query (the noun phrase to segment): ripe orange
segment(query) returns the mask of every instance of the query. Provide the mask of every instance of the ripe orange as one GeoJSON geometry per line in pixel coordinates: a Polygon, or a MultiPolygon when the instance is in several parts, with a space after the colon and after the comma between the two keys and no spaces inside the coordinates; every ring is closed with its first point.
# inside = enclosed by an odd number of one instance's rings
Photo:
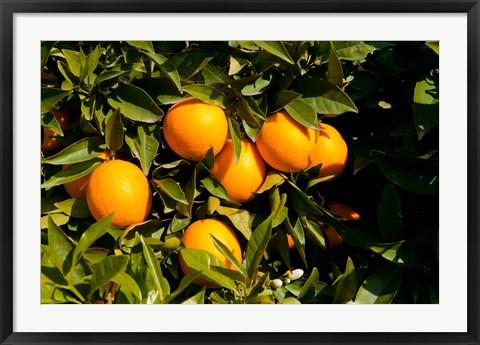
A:
{"type": "Polygon", "coordinates": [[[200,161],[212,146],[216,156],[223,147],[228,135],[228,123],[224,112],[220,107],[207,104],[194,98],[187,98],[180,101],[170,108],[165,117],[163,127],[164,136],[170,148],[177,154],[185,159],[193,161],[200,161]]]}
{"type": "MultiPolygon", "coordinates": [[[[77,198],[86,199],[86,194],[87,186],[90,179],[91,173],[83,176],[77,179],[70,182],[64,184],[64,187],[68,194],[73,198],[77,198]]],[[[107,161],[110,159],[110,152],[108,149],[96,156],[107,161]]],[[[64,169],[71,165],[66,163],[63,167],[64,169]]]]}
{"type": "MultiPolygon", "coordinates": [[[[74,110],[66,108],[64,109],[59,109],[51,108],[49,111],[56,119],[62,129],[63,130],[69,126],[73,122],[74,118],[74,110]]],[[[42,150],[46,152],[54,150],[62,146],[62,142],[58,140],[59,133],[56,132],[48,128],[43,127],[44,135],[44,140],[42,146],[42,150]]]]}
{"type": "Polygon", "coordinates": [[[152,195],[148,180],[140,168],[132,163],[121,160],[112,160],[102,164],[93,172],[87,185],[87,191],[86,195],[88,207],[96,220],[100,220],[115,211],[111,225],[117,227],[124,227],[144,221],[150,212],[152,200],[152,195]]]}
{"type": "Polygon", "coordinates": [[[324,177],[332,175],[336,177],[340,175],[344,170],[347,162],[348,150],[347,144],[341,135],[333,126],[323,123],[322,122],[320,134],[315,145],[315,157],[310,167],[316,166],[321,163],[322,165],[320,169],[320,177],[324,177]]]}
{"type": "Polygon", "coordinates": [[[245,202],[253,198],[253,192],[256,192],[262,185],[266,177],[267,167],[257,150],[255,144],[244,138],[241,143],[241,152],[239,157],[238,164],[235,164],[233,142],[229,139],[225,144],[223,149],[215,158],[214,166],[211,171],[212,175],[225,187],[229,195],[231,201],[239,203],[245,202]]]}
{"type": "MultiPolygon", "coordinates": [[[[208,252],[220,259],[226,266],[228,268],[235,269],[231,262],[218,250],[213,241],[210,234],[214,236],[230,250],[240,264],[242,261],[242,254],[240,245],[237,237],[232,229],[222,222],[214,219],[202,219],[191,224],[186,230],[183,236],[182,241],[186,248],[200,249],[208,252]]],[[[196,285],[214,288],[219,287],[203,278],[197,278],[194,282],[196,285]]],[[[179,259],[180,266],[185,276],[193,271],[188,267],[180,254],[179,259]]]]}
{"type": "MultiPolygon", "coordinates": [[[[338,202],[330,202],[327,207],[335,217],[336,216],[340,220],[359,220],[360,216],[357,212],[350,207],[342,203],[338,202]]],[[[323,229],[328,240],[328,248],[332,248],[342,243],[344,239],[341,237],[333,226],[329,226],[323,229]]]]}
{"type": "Polygon", "coordinates": [[[311,166],[316,152],[314,148],[316,135],[314,130],[301,125],[285,112],[277,112],[267,118],[257,139],[256,144],[259,152],[263,158],[269,165],[278,170],[284,172],[296,172],[311,166]]]}

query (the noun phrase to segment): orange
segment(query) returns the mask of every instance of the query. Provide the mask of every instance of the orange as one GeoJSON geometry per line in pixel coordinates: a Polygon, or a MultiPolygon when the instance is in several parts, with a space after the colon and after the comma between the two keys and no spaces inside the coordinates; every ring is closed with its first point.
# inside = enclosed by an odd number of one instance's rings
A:
{"type": "Polygon", "coordinates": [[[152,195],[148,180],[140,168],[132,163],[121,160],[112,160],[102,164],[91,174],[89,183],[87,185],[87,191],[86,195],[88,207],[96,220],[100,220],[114,211],[115,213],[111,225],[117,227],[126,227],[144,221],[150,212],[152,200],[152,195]]]}
{"type": "MultiPolygon", "coordinates": [[[[42,150],[46,152],[54,150],[62,146],[62,142],[58,140],[59,133],[56,132],[48,128],[43,127],[44,135],[44,140],[42,146],[42,150]]],[[[62,129],[63,130],[69,126],[73,121],[75,115],[73,110],[65,108],[66,109],[59,109],[51,108],[49,111],[56,119],[62,129]]]]}
{"type": "MultiPolygon", "coordinates": [[[[242,254],[240,244],[237,237],[232,229],[222,222],[214,219],[202,219],[191,224],[186,230],[183,236],[182,241],[186,248],[192,248],[206,251],[215,256],[230,269],[235,269],[231,262],[217,249],[210,235],[212,235],[225,245],[232,253],[240,264],[242,261],[242,254]]],[[[218,286],[202,278],[198,278],[193,282],[197,285],[213,288],[219,287],[218,286]]],[[[185,275],[190,274],[192,271],[182,258],[180,253],[179,258],[180,267],[185,275]]]]}
{"type": "Polygon", "coordinates": [[[229,195],[231,201],[239,203],[250,201],[253,197],[253,193],[257,191],[262,185],[266,177],[267,167],[257,150],[255,144],[246,139],[241,140],[241,152],[239,157],[238,164],[235,163],[233,142],[229,139],[225,144],[223,149],[215,158],[214,165],[211,171],[212,175],[225,187],[229,195]]]}
{"type": "Polygon", "coordinates": [[[314,130],[303,126],[286,113],[282,112],[278,112],[269,116],[265,122],[257,139],[256,144],[259,152],[263,158],[269,165],[278,170],[284,172],[296,172],[311,166],[316,152],[314,149],[316,132],[314,130]]]}
{"type": "MultiPolygon", "coordinates": [[[[354,210],[350,207],[342,203],[338,202],[330,202],[327,207],[335,217],[336,216],[339,220],[359,220],[360,218],[359,214],[354,210]]],[[[329,226],[323,229],[328,240],[328,248],[332,248],[342,243],[344,239],[341,237],[333,226],[329,226]]]]}
{"type": "Polygon", "coordinates": [[[315,150],[316,152],[314,160],[310,167],[316,166],[321,163],[320,173],[319,177],[324,177],[333,175],[336,177],[340,175],[344,170],[347,162],[348,150],[347,144],[341,135],[333,126],[323,123],[322,122],[320,134],[315,145],[315,150]]]}
{"type": "Polygon", "coordinates": [[[212,146],[214,155],[217,155],[223,147],[228,135],[228,123],[224,112],[220,107],[208,104],[194,98],[187,98],[180,101],[170,108],[165,117],[163,127],[163,131],[165,139],[172,150],[182,158],[193,161],[200,161],[212,146]]]}
{"type": "MultiPolygon", "coordinates": [[[[87,186],[90,179],[91,173],[83,176],[77,179],[70,182],[64,184],[64,187],[68,194],[73,198],[77,198],[86,199],[86,194],[87,186]]],[[[105,160],[110,160],[110,152],[108,149],[96,156],[105,160]]],[[[66,163],[63,167],[64,169],[71,165],[66,163]]]]}

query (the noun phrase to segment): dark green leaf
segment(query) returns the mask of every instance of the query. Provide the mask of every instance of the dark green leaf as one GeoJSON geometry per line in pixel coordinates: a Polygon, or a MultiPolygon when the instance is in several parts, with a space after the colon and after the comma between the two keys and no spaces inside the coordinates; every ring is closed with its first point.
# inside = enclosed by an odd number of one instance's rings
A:
{"type": "Polygon", "coordinates": [[[288,104],[294,100],[301,97],[302,95],[298,93],[292,91],[286,90],[282,90],[274,94],[273,98],[273,102],[271,106],[270,107],[270,113],[273,113],[279,111],[285,107],[288,104]]]}
{"type": "Polygon", "coordinates": [[[111,214],[97,222],[91,225],[82,235],[80,239],[74,249],[73,252],[72,262],[74,267],[79,261],[82,257],[84,252],[97,240],[105,234],[106,234],[108,230],[114,215],[113,211],[111,214]]]}
{"type": "Polygon", "coordinates": [[[287,112],[292,118],[303,126],[309,128],[320,130],[318,123],[317,115],[314,109],[304,100],[300,98],[296,98],[290,102],[284,107],[287,112]]]}
{"type": "Polygon", "coordinates": [[[403,279],[403,272],[389,263],[378,268],[368,277],[365,280],[358,290],[355,300],[356,303],[365,304],[390,304],[398,291],[403,279]]]}
{"type": "Polygon", "coordinates": [[[396,154],[390,154],[379,151],[371,151],[371,156],[379,170],[392,182],[413,193],[422,194],[437,194],[439,190],[439,168],[438,161],[424,159],[412,158],[396,154]]]}
{"type": "Polygon", "coordinates": [[[203,186],[207,189],[209,193],[222,199],[224,199],[229,200],[228,193],[221,183],[217,181],[217,180],[210,176],[201,179],[200,181],[203,186]]]}
{"type": "Polygon", "coordinates": [[[136,134],[133,130],[127,132],[125,139],[127,144],[130,148],[134,156],[140,160],[140,164],[145,175],[148,175],[150,168],[157,153],[160,145],[159,141],[155,134],[156,127],[153,125],[151,126],[144,125],[136,127],[136,134]]]}
{"type": "Polygon", "coordinates": [[[423,136],[433,128],[437,126],[439,122],[439,75],[438,70],[432,70],[430,73],[423,75],[417,82],[415,87],[413,101],[414,99],[413,112],[418,139],[422,140],[423,136]]]}
{"type": "Polygon", "coordinates": [[[165,113],[157,106],[153,100],[145,91],[138,87],[125,84],[120,86],[111,93],[108,102],[114,109],[119,108],[122,114],[126,117],[134,121],[149,123],[154,123],[160,121],[165,113]]]}
{"type": "Polygon", "coordinates": [[[71,91],[66,91],[59,89],[42,87],[41,90],[41,113],[45,113],[49,111],[51,107],[55,105],[64,98],[71,94],[71,91]]]}
{"type": "Polygon", "coordinates": [[[224,109],[226,108],[225,101],[225,95],[214,87],[212,86],[201,84],[194,84],[188,85],[183,86],[181,90],[186,92],[193,97],[198,99],[208,104],[218,106],[224,109]]]}
{"type": "Polygon", "coordinates": [[[194,272],[183,277],[180,282],[176,290],[165,297],[164,303],[167,304],[174,300],[177,297],[197,278],[201,275],[201,272],[194,272]]]}
{"type": "Polygon", "coordinates": [[[302,99],[314,109],[317,114],[341,114],[347,112],[358,112],[357,107],[347,94],[339,87],[321,79],[309,78],[301,78],[294,84],[294,91],[303,95],[302,99]]]}
{"type": "Polygon", "coordinates": [[[188,201],[186,199],[185,195],[178,182],[175,182],[173,179],[167,178],[166,179],[154,180],[154,183],[165,193],[171,198],[183,204],[188,205],[188,201]]]}
{"type": "Polygon", "coordinates": [[[43,160],[43,163],[47,163],[55,165],[71,164],[75,163],[84,162],[93,158],[94,158],[105,150],[106,146],[102,137],[97,136],[91,137],[84,138],[70,145],[58,153],[47,158],[43,160]]]}
{"type": "Polygon", "coordinates": [[[343,85],[343,72],[342,65],[337,55],[334,43],[330,41],[330,49],[328,63],[328,81],[332,84],[342,87],[343,85]]]}
{"type": "Polygon", "coordinates": [[[142,78],[134,81],[133,80],[132,84],[141,88],[145,91],[157,102],[165,105],[174,104],[180,101],[183,97],[182,95],[174,83],[168,78],[142,78]]]}
{"type": "Polygon", "coordinates": [[[174,64],[161,54],[157,53],[149,52],[151,53],[144,53],[153,60],[164,74],[174,83],[177,89],[180,89],[181,87],[180,77],[178,72],[174,64]]]}
{"type": "Polygon", "coordinates": [[[380,233],[383,239],[389,242],[396,241],[402,239],[403,235],[402,225],[403,219],[402,211],[399,198],[393,183],[387,182],[380,199],[377,209],[377,220],[380,233]]]}
{"type": "Polygon", "coordinates": [[[234,160],[236,165],[237,165],[239,160],[242,149],[242,139],[239,125],[238,124],[235,120],[229,117],[228,116],[228,121],[230,136],[233,144],[234,154],[234,160]]]}
{"type": "Polygon", "coordinates": [[[84,162],[74,164],[62,170],[55,174],[47,181],[42,184],[41,188],[49,189],[55,186],[70,182],[88,174],[96,169],[104,160],[98,158],[94,158],[94,159],[84,162]]]}
{"type": "Polygon", "coordinates": [[[109,149],[115,154],[116,151],[120,150],[123,145],[124,139],[124,130],[119,107],[114,112],[107,116],[106,120],[105,137],[106,144],[109,149]]]}
{"type": "Polygon", "coordinates": [[[257,272],[258,267],[266,249],[272,233],[272,215],[271,215],[263,221],[252,233],[246,249],[245,259],[245,263],[247,270],[248,277],[249,277],[251,282],[253,282],[257,272]]]}
{"type": "Polygon", "coordinates": [[[254,41],[255,44],[263,49],[267,51],[271,54],[276,56],[289,63],[293,65],[295,63],[294,62],[287,50],[282,42],[278,41],[254,41]]]}
{"type": "Polygon", "coordinates": [[[389,261],[398,265],[406,267],[423,267],[428,264],[428,252],[425,248],[410,241],[397,241],[399,242],[387,243],[379,243],[370,245],[369,248],[389,261]]]}

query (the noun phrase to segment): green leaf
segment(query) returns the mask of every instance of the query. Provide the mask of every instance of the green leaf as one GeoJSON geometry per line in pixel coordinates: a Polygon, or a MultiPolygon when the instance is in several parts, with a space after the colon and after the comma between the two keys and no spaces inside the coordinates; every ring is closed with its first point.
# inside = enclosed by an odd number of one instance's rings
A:
{"type": "Polygon", "coordinates": [[[213,270],[211,266],[214,266],[226,268],[224,264],[215,256],[203,250],[188,248],[180,250],[180,254],[186,265],[190,268],[196,271],[201,272],[203,277],[204,277],[213,283],[224,287],[231,290],[236,290],[236,286],[234,280],[227,276],[219,272],[213,270]]]}
{"type": "Polygon", "coordinates": [[[142,302],[142,291],[137,283],[134,278],[133,278],[128,274],[124,272],[119,272],[113,277],[109,279],[116,283],[120,286],[119,291],[123,292],[127,297],[131,304],[138,304],[142,302]],[[128,297],[131,296],[131,298],[128,297]]]}
{"type": "Polygon", "coordinates": [[[160,265],[153,251],[149,245],[145,241],[144,237],[140,235],[140,240],[142,245],[144,257],[146,262],[148,266],[148,270],[150,273],[157,291],[160,302],[163,302],[165,298],[169,293],[170,288],[167,280],[163,276],[160,265]]]}
{"type": "Polygon", "coordinates": [[[288,114],[296,121],[304,127],[311,128],[316,130],[320,130],[318,123],[317,115],[314,109],[304,100],[300,98],[296,98],[290,102],[284,107],[288,114]]]}
{"type": "Polygon", "coordinates": [[[105,137],[106,144],[109,149],[115,154],[116,151],[120,150],[123,145],[124,139],[124,130],[119,107],[114,112],[107,116],[106,120],[105,137]]]}
{"type": "Polygon", "coordinates": [[[201,272],[194,272],[183,277],[180,282],[176,290],[168,295],[166,297],[164,301],[165,304],[167,304],[174,300],[177,297],[197,278],[201,275],[201,272]]]}
{"type": "Polygon", "coordinates": [[[238,124],[235,120],[229,117],[228,116],[228,121],[230,136],[233,144],[234,154],[234,160],[236,165],[238,165],[238,163],[242,149],[242,139],[239,125],[238,124]]]}
{"type": "Polygon", "coordinates": [[[307,266],[307,261],[305,251],[305,234],[301,223],[299,218],[296,219],[294,226],[292,226],[290,221],[288,217],[286,217],[284,223],[288,231],[288,232],[291,236],[297,250],[306,266],[307,266]]]}
{"type": "Polygon", "coordinates": [[[41,44],[41,69],[43,70],[44,67],[47,62],[53,47],[54,47],[57,42],[55,41],[42,41],[41,44]]]}
{"type": "Polygon", "coordinates": [[[200,181],[203,186],[207,189],[209,193],[222,199],[229,200],[228,192],[226,190],[220,182],[212,177],[213,176],[208,176],[206,177],[201,179],[200,181]]]}
{"type": "Polygon", "coordinates": [[[365,280],[358,290],[355,300],[356,303],[363,304],[390,304],[394,298],[399,289],[403,279],[403,272],[389,263],[378,268],[369,276],[365,280]]]}
{"type": "Polygon", "coordinates": [[[282,42],[278,41],[254,41],[255,44],[261,48],[265,50],[271,54],[278,57],[292,65],[294,64],[294,62],[287,50],[282,42]]]}
{"type": "Polygon", "coordinates": [[[104,69],[97,77],[95,81],[95,84],[100,84],[105,81],[110,80],[114,78],[118,77],[128,72],[129,71],[117,70],[113,70],[104,69]]]}
{"type": "Polygon", "coordinates": [[[415,86],[413,101],[414,99],[413,112],[418,139],[418,140],[422,140],[423,136],[439,124],[439,75],[438,70],[431,70],[428,74],[424,74],[417,82],[415,86]]]}
{"type": "Polygon", "coordinates": [[[41,112],[42,114],[47,112],[60,101],[66,97],[71,94],[71,91],[66,91],[59,89],[43,87],[41,89],[41,112]]]}
{"type": "Polygon", "coordinates": [[[176,85],[168,78],[141,78],[143,79],[138,79],[132,82],[132,84],[141,88],[145,91],[157,102],[165,105],[174,104],[180,101],[183,97],[176,85]]]}
{"type": "Polygon", "coordinates": [[[188,205],[188,202],[182,189],[178,182],[175,182],[173,179],[167,178],[166,179],[154,180],[155,185],[156,185],[165,193],[171,198],[183,204],[188,205]]]}
{"type": "Polygon", "coordinates": [[[164,74],[174,83],[177,89],[177,90],[181,88],[180,76],[174,64],[167,59],[167,58],[160,54],[151,52],[152,53],[144,53],[153,60],[164,74]]]}
{"type": "MultiPolygon", "coordinates": [[[[236,105],[236,111],[238,115],[242,120],[242,122],[246,122],[251,128],[256,128],[261,129],[261,127],[257,117],[263,117],[263,115],[259,116],[256,110],[253,110],[250,104],[252,102],[247,100],[250,97],[246,97],[240,96],[239,101],[236,105]]],[[[255,103],[254,100],[253,103],[255,103]]]]}
{"type": "Polygon", "coordinates": [[[252,232],[252,217],[248,211],[243,209],[232,208],[223,206],[216,207],[216,212],[220,215],[226,216],[232,223],[237,230],[239,230],[246,239],[249,240],[252,232]]]}
{"type": "Polygon", "coordinates": [[[438,55],[439,55],[439,41],[429,41],[425,42],[426,47],[427,46],[431,49],[438,55]]]}
{"type": "Polygon", "coordinates": [[[370,245],[369,248],[389,261],[400,266],[409,267],[425,267],[428,263],[428,250],[419,245],[415,244],[414,242],[402,240],[397,242],[389,243],[379,243],[370,245]]]}
{"type": "Polygon", "coordinates": [[[106,146],[102,137],[97,136],[91,137],[84,138],[70,145],[58,153],[42,160],[43,163],[47,163],[55,165],[72,164],[87,161],[97,156],[105,150],[106,146]]]}
{"type": "Polygon", "coordinates": [[[274,113],[281,110],[282,109],[291,102],[296,99],[300,98],[302,95],[298,93],[288,90],[281,90],[274,94],[272,103],[270,107],[270,113],[274,113]]]}
{"type": "Polygon", "coordinates": [[[285,176],[278,172],[274,170],[268,170],[266,178],[262,186],[254,193],[259,194],[260,194],[276,186],[283,184],[287,179],[285,176]]]}
{"type": "Polygon", "coordinates": [[[77,199],[74,198],[70,199],[55,203],[55,206],[63,212],[70,216],[81,219],[88,218],[92,216],[88,207],[87,201],[84,199],[77,199]]]}
{"type": "Polygon", "coordinates": [[[49,218],[52,218],[53,222],[58,226],[60,226],[64,225],[68,223],[71,217],[63,213],[51,213],[47,215],[43,217],[42,216],[40,223],[41,229],[46,229],[48,228],[48,224],[49,218]]]}
{"type": "Polygon", "coordinates": [[[121,85],[111,93],[108,102],[113,109],[120,108],[121,113],[126,117],[134,121],[149,123],[154,123],[160,121],[164,115],[163,111],[159,108],[153,100],[145,91],[138,87],[125,84],[126,85],[121,85]]]}
{"type": "Polygon", "coordinates": [[[346,266],[345,273],[340,276],[337,281],[333,303],[336,304],[344,304],[352,300],[357,292],[357,288],[355,268],[353,262],[350,257],[348,257],[346,266]]]}
{"type": "Polygon", "coordinates": [[[99,263],[95,265],[90,283],[89,299],[95,291],[103,286],[120,272],[124,272],[126,268],[130,258],[126,255],[115,256],[117,255],[112,255],[107,257],[99,263]]]}
{"type": "Polygon", "coordinates": [[[319,279],[319,275],[318,268],[314,267],[309,277],[305,283],[300,291],[300,292],[297,297],[299,301],[303,304],[310,303],[315,296],[315,292],[316,284],[318,283],[319,279]]]}
{"type": "Polygon", "coordinates": [[[180,304],[204,304],[205,299],[205,295],[206,289],[204,286],[198,293],[184,301],[180,304]]]}
{"type": "Polygon", "coordinates": [[[184,91],[193,97],[202,101],[209,104],[221,107],[222,109],[226,109],[225,100],[225,95],[214,87],[209,85],[201,84],[192,84],[190,85],[186,85],[181,88],[182,91],[184,91]]]}
{"type": "Polygon", "coordinates": [[[71,294],[71,293],[52,284],[45,283],[41,285],[41,304],[57,304],[74,303],[78,304],[82,303],[71,294]]]}
{"type": "Polygon", "coordinates": [[[84,252],[97,240],[108,232],[109,227],[114,215],[113,211],[111,214],[97,222],[91,225],[82,235],[76,246],[73,251],[72,263],[71,267],[76,265],[82,257],[84,252]]]}
{"type": "Polygon", "coordinates": [[[54,115],[49,112],[41,115],[41,125],[54,131],[55,132],[57,132],[60,136],[64,136],[63,130],[62,129],[58,121],[54,116],[54,115]]]}
{"type": "Polygon", "coordinates": [[[314,109],[317,114],[341,114],[347,112],[358,112],[357,107],[347,94],[339,87],[321,79],[311,78],[302,78],[295,82],[294,91],[303,95],[302,99],[314,109]]]}
{"type": "Polygon", "coordinates": [[[42,184],[41,188],[49,189],[56,186],[70,182],[88,174],[95,170],[105,160],[97,158],[84,162],[74,164],[56,173],[47,181],[42,184]]]}
{"type": "Polygon", "coordinates": [[[76,77],[80,77],[81,67],[82,69],[80,58],[80,53],[81,52],[64,49],[63,48],[62,52],[67,62],[68,66],[70,70],[76,77]]]}
{"type": "Polygon", "coordinates": [[[377,220],[380,233],[383,239],[389,242],[396,241],[402,239],[403,235],[402,225],[403,219],[402,211],[399,198],[393,183],[389,182],[388,181],[382,193],[377,209],[377,220]]]}
{"type": "Polygon", "coordinates": [[[330,41],[330,49],[328,63],[328,81],[332,84],[342,87],[343,85],[343,71],[341,62],[337,55],[334,43],[330,41]]]}
{"type": "Polygon", "coordinates": [[[422,194],[437,194],[439,191],[439,166],[438,161],[432,160],[407,157],[399,154],[390,154],[380,151],[371,150],[371,156],[379,170],[392,182],[413,193],[422,194]]]}
{"type": "Polygon", "coordinates": [[[160,145],[160,143],[155,134],[157,128],[154,124],[154,126],[141,125],[136,127],[136,133],[134,129],[127,131],[126,135],[125,140],[130,149],[131,149],[132,155],[139,159],[142,170],[146,176],[149,174],[150,168],[157,153],[160,145]]]}
{"type": "Polygon", "coordinates": [[[228,75],[234,75],[238,73],[242,70],[244,66],[250,63],[247,59],[240,58],[238,57],[230,56],[230,60],[229,61],[230,63],[229,68],[228,75]]]}
{"type": "Polygon", "coordinates": [[[71,242],[63,232],[54,222],[50,215],[48,217],[48,232],[49,254],[51,260],[62,274],[66,274],[63,266],[66,259],[73,247],[73,245],[71,242]]]}
{"type": "Polygon", "coordinates": [[[153,45],[151,41],[126,41],[126,43],[133,47],[147,52],[154,53],[154,49],[153,45]]]}
{"type": "Polygon", "coordinates": [[[335,41],[334,44],[339,59],[351,61],[357,61],[365,59],[368,54],[373,53],[376,49],[375,47],[367,44],[367,43],[360,41],[335,41]]]}
{"type": "Polygon", "coordinates": [[[250,283],[254,282],[258,268],[258,266],[264,254],[271,236],[272,232],[272,215],[271,215],[263,221],[252,233],[246,249],[245,259],[245,263],[248,277],[250,278],[250,283]]]}
{"type": "MultiPolygon", "coordinates": [[[[244,275],[246,274],[245,270],[237,260],[230,250],[218,239],[214,236],[215,235],[210,234],[211,237],[215,246],[220,252],[223,255],[227,258],[236,269],[244,275]]],[[[245,279],[244,279],[240,281],[245,281],[245,279]]]]}

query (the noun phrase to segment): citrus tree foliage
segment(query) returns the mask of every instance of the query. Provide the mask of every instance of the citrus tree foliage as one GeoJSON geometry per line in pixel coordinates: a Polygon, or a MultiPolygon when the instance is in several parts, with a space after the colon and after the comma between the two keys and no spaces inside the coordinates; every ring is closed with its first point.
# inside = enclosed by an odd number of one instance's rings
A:
{"type": "MultiPolygon", "coordinates": [[[[265,42],[261,41],[199,42],[43,42],[41,46],[41,125],[57,132],[61,147],[54,151],[42,153],[41,250],[42,303],[438,303],[438,149],[439,95],[438,42],[265,42]],[[334,125],[346,140],[349,150],[348,164],[343,174],[336,179],[318,178],[318,167],[296,173],[281,173],[270,168],[265,182],[252,201],[241,204],[230,202],[225,189],[209,174],[214,158],[211,151],[198,163],[183,160],[170,150],[162,135],[162,119],[172,104],[188,96],[222,107],[227,114],[231,139],[238,155],[241,137],[254,142],[269,114],[282,109],[304,127],[319,128],[319,121],[334,125]],[[107,148],[114,154],[139,166],[150,181],[153,193],[153,206],[147,221],[123,229],[110,226],[111,215],[97,222],[92,218],[85,199],[69,198],[62,185],[92,172],[102,162],[96,156],[107,148]],[[236,231],[242,247],[243,262],[234,262],[235,269],[227,269],[219,260],[204,251],[183,249],[182,233],[191,222],[205,218],[218,218],[236,231]],[[330,201],[345,202],[361,215],[360,221],[342,221],[334,217],[325,206],[330,201]],[[50,112],[52,108],[71,108],[76,112],[75,120],[64,129],[50,112]],[[340,246],[329,249],[324,230],[330,224],[345,240],[340,246]],[[209,289],[191,283],[201,275],[221,287],[209,289]],[[193,272],[185,277],[178,264],[179,251],[193,272]],[[294,249],[288,249],[287,234],[294,240],[294,249]]],[[[229,258],[233,255],[215,238],[217,248],[229,258]]]]}

